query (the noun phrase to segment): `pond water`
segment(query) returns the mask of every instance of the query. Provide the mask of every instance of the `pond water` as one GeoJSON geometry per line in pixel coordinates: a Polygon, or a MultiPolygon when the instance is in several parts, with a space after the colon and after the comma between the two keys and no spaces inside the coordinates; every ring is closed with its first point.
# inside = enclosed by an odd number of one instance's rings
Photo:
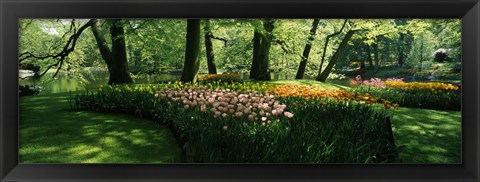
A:
{"type": "MultiPolygon", "coordinates": [[[[58,75],[56,79],[51,79],[51,75],[47,74],[39,79],[19,79],[19,85],[27,85],[40,86],[42,91],[38,94],[46,94],[66,92],[73,91],[79,91],[89,89],[97,88],[101,85],[107,85],[109,77],[108,73],[95,73],[93,76],[83,77],[72,75],[58,75]]],[[[146,84],[151,84],[158,83],[164,81],[171,81],[180,79],[180,75],[161,74],[157,75],[148,75],[134,76],[132,77],[135,83],[146,84]]]]}

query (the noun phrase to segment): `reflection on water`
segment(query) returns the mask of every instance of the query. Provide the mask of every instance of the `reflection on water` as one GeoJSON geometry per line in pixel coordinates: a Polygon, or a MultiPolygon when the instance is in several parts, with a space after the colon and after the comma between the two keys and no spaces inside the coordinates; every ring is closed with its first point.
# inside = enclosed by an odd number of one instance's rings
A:
{"type": "MultiPolygon", "coordinates": [[[[19,79],[19,85],[28,85],[41,86],[42,88],[40,94],[45,94],[75,91],[97,88],[101,85],[108,85],[108,74],[96,74],[94,77],[84,78],[83,79],[77,76],[71,76],[61,75],[54,79],[51,79],[51,76],[47,75],[39,79],[32,79],[34,78],[26,79],[19,79]]],[[[133,79],[135,83],[143,83],[150,84],[159,83],[165,81],[174,81],[180,79],[180,75],[172,75],[160,74],[158,75],[148,75],[134,76],[133,79]]]]}

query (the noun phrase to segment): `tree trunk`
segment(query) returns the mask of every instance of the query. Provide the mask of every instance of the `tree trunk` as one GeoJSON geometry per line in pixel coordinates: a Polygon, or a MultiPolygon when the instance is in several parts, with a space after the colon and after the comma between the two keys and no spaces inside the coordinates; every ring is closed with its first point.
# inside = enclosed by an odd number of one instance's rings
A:
{"type": "Polygon", "coordinates": [[[404,47],[405,35],[404,33],[400,33],[399,43],[398,54],[399,54],[398,57],[398,64],[401,68],[403,66],[405,58],[404,51],[404,47]]]}
{"type": "Polygon", "coordinates": [[[112,65],[113,69],[109,71],[110,75],[109,84],[132,83],[133,81],[130,75],[128,68],[128,63],[126,55],[125,36],[123,26],[119,19],[109,20],[111,24],[110,30],[112,43],[112,50],[111,55],[113,64],[112,65]]]}
{"type": "Polygon", "coordinates": [[[360,69],[365,69],[366,65],[365,67],[365,62],[366,61],[362,60],[360,62],[360,69]]]}
{"type": "Polygon", "coordinates": [[[310,31],[310,36],[309,34],[308,40],[306,44],[302,55],[302,59],[299,66],[295,79],[303,79],[310,51],[315,37],[317,28],[319,23],[319,19],[314,19],[313,24],[312,22],[312,27],[310,31]]]}
{"type": "Polygon", "coordinates": [[[255,29],[254,31],[253,46],[253,51],[252,64],[250,72],[250,79],[256,79],[260,68],[260,61],[258,60],[260,48],[261,38],[261,33],[257,32],[259,31],[255,29]]]}
{"type": "Polygon", "coordinates": [[[188,19],[187,22],[187,32],[186,43],[185,60],[181,78],[180,80],[183,82],[194,82],[196,81],[196,77],[199,69],[200,63],[198,57],[199,57],[200,39],[200,20],[198,19],[188,19]]]}
{"type": "Polygon", "coordinates": [[[258,60],[260,61],[259,66],[258,74],[256,79],[259,80],[271,80],[269,69],[270,60],[269,59],[269,53],[273,37],[272,32],[274,27],[273,22],[274,24],[274,21],[270,19],[266,19],[265,21],[264,19],[263,25],[266,31],[264,35],[261,38],[260,51],[259,49],[258,56],[258,60]]]}
{"type": "Polygon", "coordinates": [[[342,56],[348,44],[348,42],[352,36],[354,34],[355,30],[349,30],[343,39],[339,46],[337,50],[332,57],[324,71],[320,73],[319,74],[316,79],[316,80],[321,82],[325,82],[333,67],[342,56]]]}
{"type": "Polygon", "coordinates": [[[204,38],[205,36],[205,43],[206,53],[207,63],[209,74],[217,74],[217,70],[216,67],[214,54],[213,49],[213,45],[212,41],[213,33],[211,32],[210,23],[209,19],[206,19],[205,22],[205,28],[204,26],[205,33],[204,38]]]}
{"type": "Polygon", "coordinates": [[[255,31],[254,38],[254,45],[252,65],[250,75],[250,79],[263,80],[270,80],[269,67],[269,53],[273,37],[272,33],[274,26],[274,21],[270,19],[263,20],[263,24],[265,31],[264,35],[257,31],[255,31]]]}
{"type": "Polygon", "coordinates": [[[322,68],[324,63],[326,53],[326,49],[327,49],[330,38],[335,36],[341,33],[345,27],[345,26],[348,21],[348,19],[345,19],[343,24],[341,28],[338,32],[334,32],[333,34],[329,35],[326,37],[326,41],[324,45],[322,56],[322,57],[319,70],[318,74],[319,76],[322,72],[322,68]]]}
{"type": "MultiPolygon", "coordinates": [[[[399,33],[399,37],[397,45],[398,45],[398,63],[399,67],[402,67],[405,61],[405,38],[406,34],[404,32],[400,31],[399,33]]],[[[394,21],[396,25],[402,27],[400,26],[405,26],[407,23],[407,19],[399,18],[401,19],[395,19],[394,21]]]]}
{"type": "Polygon", "coordinates": [[[133,53],[134,57],[133,55],[134,62],[134,66],[139,66],[139,61],[143,60],[142,59],[142,49],[136,49],[136,51],[135,49],[133,53]]]}
{"type": "Polygon", "coordinates": [[[374,53],[375,69],[376,70],[380,69],[379,68],[379,59],[378,44],[376,43],[373,44],[374,53]]]}
{"type": "Polygon", "coordinates": [[[104,36],[99,28],[97,24],[98,22],[97,20],[93,23],[91,27],[102,57],[106,63],[110,75],[108,84],[112,84],[133,83],[133,81],[128,70],[128,63],[126,55],[125,40],[125,36],[123,26],[120,21],[121,20],[107,20],[108,23],[110,23],[110,31],[112,42],[112,50],[109,49],[108,44],[104,36]]]}
{"type": "Polygon", "coordinates": [[[369,67],[370,69],[374,69],[373,61],[371,55],[371,50],[370,46],[367,46],[366,50],[367,48],[367,59],[369,63],[369,67]]]}
{"type": "Polygon", "coordinates": [[[420,51],[419,49],[420,55],[420,61],[419,59],[420,63],[420,67],[419,65],[420,69],[418,70],[422,71],[423,56],[424,49],[423,34],[421,38],[420,51]]]}

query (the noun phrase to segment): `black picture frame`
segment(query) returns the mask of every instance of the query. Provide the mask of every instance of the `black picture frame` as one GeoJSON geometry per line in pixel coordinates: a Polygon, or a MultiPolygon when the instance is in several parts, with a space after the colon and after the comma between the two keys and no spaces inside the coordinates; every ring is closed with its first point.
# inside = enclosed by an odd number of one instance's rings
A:
{"type": "Polygon", "coordinates": [[[479,136],[480,52],[480,0],[296,0],[175,0],[144,0],[140,1],[130,0],[35,0],[0,0],[0,48],[0,135],[0,181],[184,181],[420,181],[469,182],[479,181],[480,171],[479,155],[480,151],[479,136]],[[18,18],[266,18],[278,18],[449,18],[462,18],[462,164],[442,165],[419,164],[241,164],[122,164],[18,164],[18,18]]]}

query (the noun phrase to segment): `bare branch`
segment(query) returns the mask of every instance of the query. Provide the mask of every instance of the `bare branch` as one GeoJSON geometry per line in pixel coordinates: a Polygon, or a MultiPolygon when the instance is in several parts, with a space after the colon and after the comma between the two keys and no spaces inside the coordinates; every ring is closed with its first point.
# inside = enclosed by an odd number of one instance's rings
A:
{"type": "Polygon", "coordinates": [[[21,53],[19,57],[19,63],[27,59],[32,59],[41,60],[49,58],[56,59],[57,61],[56,63],[49,66],[47,68],[43,73],[38,76],[43,76],[48,70],[55,66],[58,66],[56,73],[53,75],[53,79],[56,76],[61,68],[66,57],[74,50],[77,40],[84,30],[93,24],[93,20],[90,20],[76,31],[73,35],[71,35],[69,39],[63,48],[62,51],[56,54],[52,54],[40,56],[32,54],[33,53],[27,52],[21,53]]]}
{"type": "Polygon", "coordinates": [[[219,40],[224,42],[224,47],[227,47],[227,44],[228,40],[224,38],[214,36],[212,32],[209,32],[209,36],[213,39],[219,40]]]}
{"type": "Polygon", "coordinates": [[[330,38],[337,35],[341,33],[345,27],[345,26],[348,21],[348,19],[345,19],[343,24],[341,28],[338,32],[334,32],[334,33],[327,36],[322,55],[321,63],[320,64],[319,75],[321,74],[323,65],[324,63],[326,52],[326,51],[329,41],[330,38]]]}
{"type": "Polygon", "coordinates": [[[284,52],[289,54],[293,52],[292,51],[288,49],[290,48],[287,47],[289,47],[284,40],[273,40],[278,44],[279,44],[284,52]]]}

